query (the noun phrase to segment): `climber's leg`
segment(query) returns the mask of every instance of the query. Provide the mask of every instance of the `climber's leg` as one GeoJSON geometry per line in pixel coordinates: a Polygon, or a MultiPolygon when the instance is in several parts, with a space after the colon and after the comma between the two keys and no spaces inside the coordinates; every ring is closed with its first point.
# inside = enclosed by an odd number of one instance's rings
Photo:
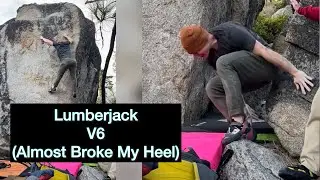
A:
{"type": "Polygon", "coordinates": [[[76,98],[76,94],[77,82],[76,71],[77,65],[76,61],[72,61],[71,63],[70,61],[69,70],[72,83],[72,89],[73,97],[76,98]]]}
{"type": "Polygon", "coordinates": [[[304,143],[300,159],[301,164],[296,166],[291,166],[284,168],[279,171],[279,176],[286,180],[292,179],[296,180],[311,179],[317,179],[320,174],[320,144],[319,140],[320,136],[320,113],[319,109],[320,105],[320,90],[318,89],[316,94],[314,97],[311,108],[311,112],[305,129],[305,134],[304,143]]]}
{"type": "Polygon", "coordinates": [[[57,75],[57,76],[52,86],[49,90],[50,94],[51,93],[55,92],[58,85],[60,81],[68,67],[69,66],[65,63],[63,61],[60,65],[57,75]]]}
{"type": "Polygon", "coordinates": [[[302,165],[303,165],[309,169],[316,174],[320,176],[320,123],[320,90],[318,89],[316,94],[314,97],[311,108],[311,112],[308,121],[306,125],[305,132],[304,144],[301,155],[300,160],[302,165]]]}
{"type": "Polygon", "coordinates": [[[229,119],[228,109],[227,108],[225,92],[224,93],[223,85],[219,76],[214,76],[214,77],[210,79],[206,86],[206,91],[207,95],[211,101],[214,105],[225,118],[230,122],[231,122],[231,119],[229,119]]]}
{"type": "MultiPolygon", "coordinates": [[[[238,140],[243,136],[247,136],[247,138],[252,140],[253,136],[253,131],[250,124],[246,121],[244,109],[245,107],[245,103],[243,98],[242,93],[254,90],[261,87],[275,78],[277,70],[276,67],[269,63],[265,60],[247,51],[238,51],[221,56],[217,61],[217,74],[221,81],[223,88],[223,92],[219,87],[219,91],[214,88],[210,89],[216,94],[221,95],[224,91],[225,95],[225,103],[227,110],[228,114],[228,118],[231,122],[229,129],[222,143],[226,145],[233,141],[238,140]]],[[[218,102],[220,106],[223,106],[222,99],[219,95],[219,102],[217,97],[211,96],[211,101],[215,104],[218,102]]],[[[222,107],[216,107],[219,109],[222,107]]],[[[207,90],[208,93],[208,87],[207,90]]]]}

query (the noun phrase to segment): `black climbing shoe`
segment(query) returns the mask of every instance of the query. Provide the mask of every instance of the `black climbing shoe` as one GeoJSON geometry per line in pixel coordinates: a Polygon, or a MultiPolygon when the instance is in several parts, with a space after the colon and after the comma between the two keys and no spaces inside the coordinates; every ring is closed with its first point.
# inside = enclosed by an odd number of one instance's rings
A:
{"type": "Polygon", "coordinates": [[[222,143],[223,145],[227,145],[234,141],[237,141],[241,139],[245,139],[249,140],[254,141],[256,136],[252,127],[251,124],[246,121],[242,124],[237,122],[232,122],[229,127],[229,128],[222,141],[222,143]]]}
{"type": "Polygon", "coordinates": [[[74,92],[73,94],[73,98],[76,98],[76,93],[74,92]]]}
{"type": "Polygon", "coordinates": [[[317,179],[318,177],[318,176],[311,172],[309,169],[302,165],[299,165],[295,166],[289,166],[285,168],[282,168],[279,172],[279,176],[285,180],[310,180],[317,179]]]}
{"type": "Polygon", "coordinates": [[[228,130],[225,135],[222,141],[222,142],[223,145],[227,145],[234,141],[237,141],[241,139],[242,135],[242,127],[243,127],[241,123],[236,122],[232,122],[229,127],[228,130]]]}
{"type": "Polygon", "coordinates": [[[48,92],[51,93],[52,93],[56,92],[56,88],[55,87],[51,87],[48,92]]]}

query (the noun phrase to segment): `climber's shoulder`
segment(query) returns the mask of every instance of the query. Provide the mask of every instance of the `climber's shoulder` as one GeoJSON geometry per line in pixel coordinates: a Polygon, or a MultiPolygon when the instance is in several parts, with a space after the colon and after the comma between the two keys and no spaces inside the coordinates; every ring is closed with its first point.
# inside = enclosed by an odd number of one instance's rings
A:
{"type": "Polygon", "coordinates": [[[211,33],[212,33],[218,36],[229,36],[237,34],[240,34],[237,32],[241,31],[243,31],[245,30],[243,26],[240,24],[236,22],[232,21],[228,21],[217,25],[212,29],[211,33]]]}
{"type": "Polygon", "coordinates": [[[53,41],[53,44],[51,45],[55,46],[59,46],[59,42],[53,41]]]}
{"type": "Polygon", "coordinates": [[[63,46],[70,45],[70,42],[59,42],[53,41],[53,46],[63,46]]]}
{"type": "Polygon", "coordinates": [[[219,24],[214,27],[214,29],[221,29],[228,30],[229,28],[242,26],[241,24],[235,21],[226,21],[228,22],[224,22],[219,24]]]}

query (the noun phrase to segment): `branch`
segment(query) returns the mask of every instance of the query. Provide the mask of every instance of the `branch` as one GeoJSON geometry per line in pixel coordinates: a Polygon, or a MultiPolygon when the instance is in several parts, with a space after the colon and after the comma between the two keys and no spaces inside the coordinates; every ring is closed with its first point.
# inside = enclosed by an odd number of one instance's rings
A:
{"type": "Polygon", "coordinates": [[[104,0],[88,0],[84,3],[87,4],[88,4],[100,1],[106,1],[104,0]]]}

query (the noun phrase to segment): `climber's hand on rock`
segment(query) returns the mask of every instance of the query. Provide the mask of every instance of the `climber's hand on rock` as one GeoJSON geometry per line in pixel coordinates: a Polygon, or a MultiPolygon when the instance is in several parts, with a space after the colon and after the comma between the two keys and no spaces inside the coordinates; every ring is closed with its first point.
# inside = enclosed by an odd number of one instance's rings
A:
{"type": "Polygon", "coordinates": [[[40,37],[41,43],[44,44],[44,39],[41,35],[40,37]]]}
{"type": "Polygon", "coordinates": [[[309,93],[311,90],[311,88],[309,88],[314,86],[312,82],[310,81],[313,79],[304,72],[299,70],[297,72],[293,74],[294,83],[296,87],[297,90],[301,89],[302,93],[305,94],[306,94],[306,89],[309,93]]]}
{"type": "Polygon", "coordinates": [[[292,7],[296,10],[294,11],[298,11],[299,7],[300,9],[300,4],[296,1],[298,0],[290,0],[292,7]]]}

